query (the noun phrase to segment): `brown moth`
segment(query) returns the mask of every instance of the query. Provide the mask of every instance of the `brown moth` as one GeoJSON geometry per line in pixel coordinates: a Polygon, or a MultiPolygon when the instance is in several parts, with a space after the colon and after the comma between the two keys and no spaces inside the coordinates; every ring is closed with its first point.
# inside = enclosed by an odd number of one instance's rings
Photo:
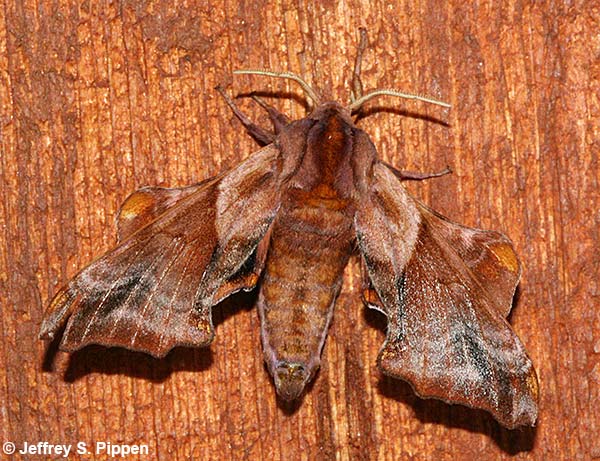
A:
{"type": "Polygon", "coordinates": [[[366,101],[382,93],[444,104],[422,97],[382,89],[363,95],[359,74],[367,34],[362,30],[352,83],[352,102],[347,106],[325,101],[296,74],[264,71],[237,71],[287,78],[298,81],[315,107],[305,118],[293,121],[258,99],[273,121],[274,133],[252,124],[223,92],[227,102],[252,135],[266,145],[236,167],[193,186],[171,189],[146,186],[131,195],[123,204],[118,215],[118,245],[77,274],[51,301],[39,337],[51,340],[66,322],[60,347],[70,352],[90,344],[124,347],[162,357],[176,346],[209,346],[214,335],[210,308],[236,291],[258,289],[258,308],[264,357],[281,399],[296,400],[318,370],[321,354],[348,259],[357,247],[362,267],[364,302],[388,316],[387,336],[377,361],[382,372],[410,383],[417,395],[486,410],[507,428],[535,424],[537,413],[537,377],[526,351],[506,320],[521,270],[510,240],[501,233],[464,227],[448,220],[409,195],[401,184],[403,179],[422,179],[439,175],[402,172],[377,159],[376,150],[368,135],[355,125],[351,115],[366,101]]]}

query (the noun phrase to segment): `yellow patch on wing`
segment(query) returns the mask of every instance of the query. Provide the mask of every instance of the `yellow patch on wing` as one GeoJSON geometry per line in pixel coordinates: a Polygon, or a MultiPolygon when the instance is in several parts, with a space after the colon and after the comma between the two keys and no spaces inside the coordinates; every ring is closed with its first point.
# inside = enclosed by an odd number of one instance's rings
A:
{"type": "Polygon", "coordinates": [[[518,272],[519,268],[519,264],[515,253],[513,249],[510,244],[504,243],[490,245],[489,249],[494,255],[503,267],[512,272],[518,272]]]}
{"type": "Polygon", "coordinates": [[[392,369],[394,365],[394,361],[396,358],[396,354],[387,347],[384,347],[381,351],[378,357],[378,362],[380,367],[384,369],[392,369]]]}
{"type": "Polygon", "coordinates": [[[144,213],[155,205],[156,199],[151,194],[144,192],[136,192],[127,199],[122,206],[120,212],[120,218],[128,220],[133,219],[144,213]]]}
{"type": "Polygon", "coordinates": [[[539,390],[537,377],[535,372],[532,368],[532,372],[527,376],[526,383],[527,387],[532,395],[535,401],[539,400],[538,399],[539,390]]]}
{"type": "Polygon", "coordinates": [[[198,321],[197,326],[198,330],[202,332],[205,336],[207,336],[211,335],[212,328],[209,321],[205,319],[202,319],[198,321]]]}
{"type": "Polygon", "coordinates": [[[61,290],[52,300],[50,305],[48,309],[48,312],[53,312],[57,307],[57,306],[66,304],[70,301],[70,297],[67,290],[61,290]]]}

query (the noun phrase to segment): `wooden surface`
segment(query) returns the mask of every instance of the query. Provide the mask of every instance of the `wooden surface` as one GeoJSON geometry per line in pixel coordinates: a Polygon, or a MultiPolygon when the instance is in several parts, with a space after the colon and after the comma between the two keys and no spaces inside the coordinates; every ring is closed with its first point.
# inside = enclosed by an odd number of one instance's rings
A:
{"type": "MultiPolygon", "coordinates": [[[[148,445],[150,455],[125,459],[412,459],[467,460],[484,459],[587,460],[600,457],[600,332],[598,156],[600,149],[600,6],[597,1],[549,2],[374,1],[278,2],[125,1],[103,2],[7,0],[0,5],[0,308],[0,442],[86,444],[93,452],[95,442],[148,445]],[[301,92],[293,83],[257,77],[232,77],[232,69],[254,67],[295,71],[338,100],[347,101],[358,26],[367,26],[371,43],[363,67],[365,88],[392,87],[450,101],[452,110],[386,97],[369,104],[368,116],[360,120],[384,159],[404,169],[435,171],[450,165],[454,174],[408,186],[410,191],[450,218],[471,226],[502,230],[513,239],[525,269],[510,319],[539,372],[541,399],[537,429],[506,431],[485,413],[416,398],[407,384],[382,377],[374,363],[385,334],[385,319],[361,305],[356,261],[351,262],[324,352],[322,369],[299,407],[278,405],[272,383],[263,365],[253,296],[237,297],[213,310],[217,336],[210,350],[176,350],[162,361],[124,350],[91,347],[69,356],[36,339],[45,304],[62,283],[115,242],[114,218],[120,202],[140,185],[184,185],[199,181],[239,162],[257,148],[213,89],[220,82],[233,94],[256,89],[299,96],[272,100],[277,107],[296,118],[304,115],[301,92]]],[[[264,123],[264,113],[245,100],[244,110],[264,123]]],[[[102,454],[81,459],[106,459],[102,454]]]]}

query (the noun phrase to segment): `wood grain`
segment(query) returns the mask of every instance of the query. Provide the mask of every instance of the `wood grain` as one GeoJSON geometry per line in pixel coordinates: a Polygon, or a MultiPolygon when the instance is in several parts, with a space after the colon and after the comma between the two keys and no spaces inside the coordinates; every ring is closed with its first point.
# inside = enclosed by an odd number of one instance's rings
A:
{"type": "MultiPolygon", "coordinates": [[[[600,458],[598,405],[600,401],[599,214],[600,90],[600,10],[597,2],[541,2],[333,1],[106,1],[98,2],[7,0],[0,7],[0,330],[0,442],[86,444],[92,453],[96,442],[149,445],[149,456],[128,455],[133,459],[415,459],[466,460],[485,459],[584,460],[600,458]],[[123,350],[91,347],[69,356],[36,339],[45,304],[62,283],[115,242],[114,216],[122,199],[143,185],[179,186],[199,181],[239,162],[257,148],[213,89],[220,82],[232,93],[260,90],[293,97],[272,99],[276,106],[296,119],[304,114],[301,91],[292,83],[255,77],[232,77],[232,69],[256,67],[296,71],[337,100],[347,101],[358,26],[367,27],[371,44],[363,64],[365,88],[392,87],[450,101],[452,110],[392,99],[374,101],[361,122],[385,160],[405,170],[436,171],[450,165],[454,174],[408,186],[411,192],[440,212],[466,225],[501,230],[512,238],[525,268],[510,320],[531,355],[539,375],[541,395],[539,424],[535,430],[505,431],[485,413],[416,398],[407,384],[381,376],[374,363],[386,329],[382,316],[361,306],[357,262],[350,264],[323,357],[322,369],[300,406],[280,405],[261,357],[258,319],[251,295],[234,298],[215,309],[216,339],[210,350],[175,350],[163,361],[123,350]]],[[[267,118],[245,99],[244,109],[263,124],[267,118]]],[[[102,453],[81,459],[108,459],[102,453]]]]}

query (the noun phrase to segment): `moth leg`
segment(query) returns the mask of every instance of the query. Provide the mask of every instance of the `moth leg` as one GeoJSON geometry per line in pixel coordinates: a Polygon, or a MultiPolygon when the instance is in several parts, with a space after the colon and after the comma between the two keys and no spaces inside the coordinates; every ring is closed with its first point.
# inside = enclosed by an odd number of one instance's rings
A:
{"type": "Polygon", "coordinates": [[[251,95],[252,99],[264,109],[266,110],[273,125],[274,129],[276,135],[280,133],[282,129],[290,123],[290,120],[287,116],[280,112],[272,106],[266,103],[263,99],[258,97],[259,96],[251,95]]]}
{"type": "Polygon", "coordinates": [[[363,90],[362,83],[360,78],[362,58],[364,52],[368,44],[367,35],[366,29],[361,27],[359,31],[360,36],[359,41],[353,74],[351,86],[352,91],[351,96],[351,101],[353,102],[363,96],[363,90]]]}
{"type": "Polygon", "coordinates": [[[215,89],[219,92],[235,115],[249,132],[260,144],[265,145],[272,143],[275,138],[275,134],[268,131],[252,122],[239,108],[234,102],[225,92],[219,84],[215,89]]]}
{"type": "Polygon", "coordinates": [[[390,169],[399,179],[404,180],[422,180],[434,178],[443,176],[452,172],[452,170],[448,167],[440,171],[436,172],[419,172],[403,170],[399,170],[395,168],[391,165],[385,162],[380,162],[390,169]]]}

